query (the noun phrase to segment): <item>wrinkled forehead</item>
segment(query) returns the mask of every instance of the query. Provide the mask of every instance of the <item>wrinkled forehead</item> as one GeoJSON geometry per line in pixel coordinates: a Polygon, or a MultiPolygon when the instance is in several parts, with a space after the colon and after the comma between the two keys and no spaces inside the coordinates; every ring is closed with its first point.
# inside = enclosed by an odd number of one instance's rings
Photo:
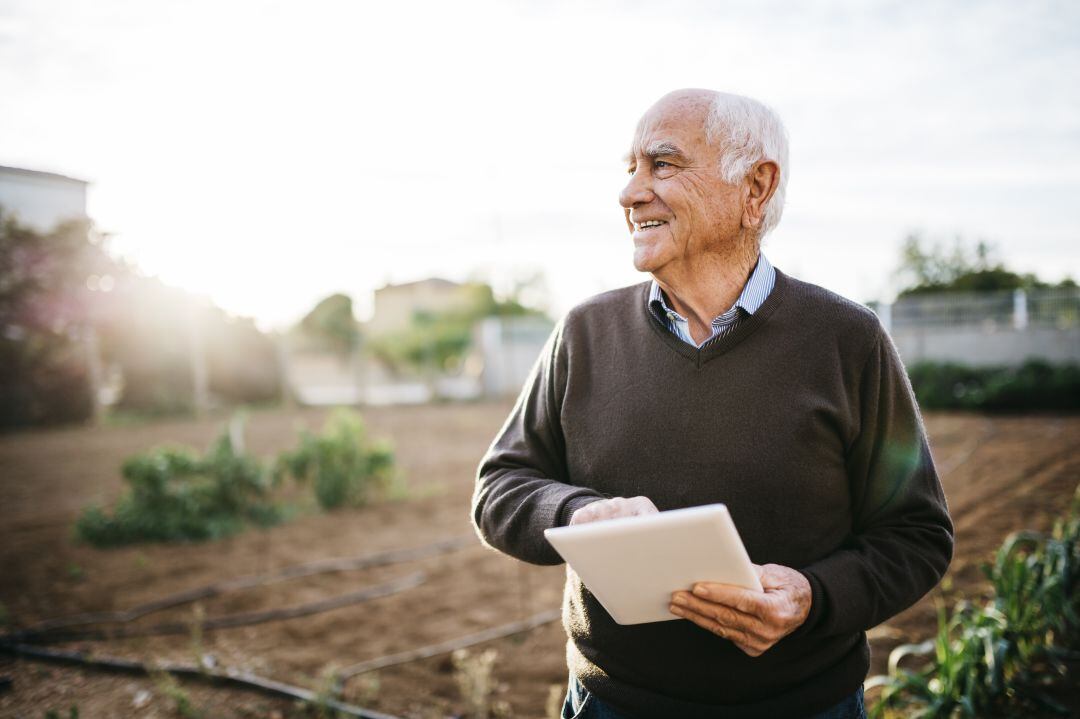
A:
{"type": "Polygon", "coordinates": [[[628,155],[630,157],[642,157],[657,156],[657,149],[674,147],[686,154],[698,150],[707,145],[705,125],[708,114],[708,105],[699,102],[683,101],[661,101],[649,109],[638,122],[628,155]]]}

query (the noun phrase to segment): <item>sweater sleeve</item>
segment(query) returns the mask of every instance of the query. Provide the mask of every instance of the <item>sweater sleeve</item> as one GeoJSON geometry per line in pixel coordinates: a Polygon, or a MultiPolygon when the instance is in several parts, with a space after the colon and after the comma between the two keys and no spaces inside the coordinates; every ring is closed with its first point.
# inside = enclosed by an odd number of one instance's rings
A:
{"type": "Polygon", "coordinates": [[[566,525],[574,510],[602,497],[594,491],[570,484],[565,459],[565,442],[560,422],[561,401],[566,385],[566,349],[564,341],[564,322],[560,322],[554,329],[510,415],[480,464],[472,501],[472,517],[475,529],[486,545],[524,561],[537,564],[559,564],[563,560],[542,535],[546,528],[566,525]]]}
{"type": "Polygon", "coordinates": [[[851,533],[839,550],[801,569],[811,584],[813,595],[810,615],[800,633],[811,631],[827,635],[868,630],[912,605],[939,582],[951,561],[954,533],[944,494],[930,453],[923,423],[905,369],[888,335],[879,326],[878,337],[862,371],[858,399],[859,415],[858,433],[848,449],[846,463],[854,516],[851,533]]]}

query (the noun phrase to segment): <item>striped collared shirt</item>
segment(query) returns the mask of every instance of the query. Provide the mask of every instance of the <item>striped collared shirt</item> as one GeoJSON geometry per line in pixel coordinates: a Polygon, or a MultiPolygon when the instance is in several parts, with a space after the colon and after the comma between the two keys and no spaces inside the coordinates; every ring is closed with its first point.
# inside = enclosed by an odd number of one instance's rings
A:
{"type": "Polygon", "coordinates": [[[649,310],[676,336],[695,347],[702,348],[736,328],[744,317],[751,315],[759,309],[774,287],[776,276],[775,269],[763,254],[759,254],[759,259],[740,295],[730,309],[713,319],[711,336],[699,345],[691,336],[688,320],[669,307],[658,283],[653,279],[651,286],[648,303],[649,310]]]}

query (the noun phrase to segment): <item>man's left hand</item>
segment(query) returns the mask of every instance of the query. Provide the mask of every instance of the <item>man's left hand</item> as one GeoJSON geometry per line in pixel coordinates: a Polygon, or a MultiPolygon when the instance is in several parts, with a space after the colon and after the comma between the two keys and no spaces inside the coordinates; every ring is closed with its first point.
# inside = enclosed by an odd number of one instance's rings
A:
{"type": "Polygon", "coordinates": [[[711,582],[701,582],[694,585],[693,592],[679,591],[672,595],[671,613],[689,620],[701,627],[731,641],[747,655],[758,657],[805,622],[810,610],[812,595],[811,586],[804,575],[791,568],[774,564],[754,565],[765,592],[711,582]]]}

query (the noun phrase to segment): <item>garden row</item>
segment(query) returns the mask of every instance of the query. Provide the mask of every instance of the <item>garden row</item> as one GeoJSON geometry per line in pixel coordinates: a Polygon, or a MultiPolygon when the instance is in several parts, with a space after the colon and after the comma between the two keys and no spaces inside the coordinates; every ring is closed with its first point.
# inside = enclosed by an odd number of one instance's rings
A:
{"type": "Polygon", "coordinates": [[[268,463],[243,451],[243,420],[237,417],[202,456],[187,448],[161,447],[128,458],[121,469],[127,488],[110,511],[96,505],[85,509],[75,524],[77,537],[96,546],[112,546],[147,541],[194,541],[220,538],[238,531],[248,524],[267,526],[283,521],[296,507],[280,500],[278,491],[288,479],[310,490],[316,503],[324,509],[362,505],[374,497],[400,489],[391,448],[386,443],[369,441],[361,417],[342,409],[331,416],[320,435],[302,431],[297,449],[283,452],[268,463]]]}

